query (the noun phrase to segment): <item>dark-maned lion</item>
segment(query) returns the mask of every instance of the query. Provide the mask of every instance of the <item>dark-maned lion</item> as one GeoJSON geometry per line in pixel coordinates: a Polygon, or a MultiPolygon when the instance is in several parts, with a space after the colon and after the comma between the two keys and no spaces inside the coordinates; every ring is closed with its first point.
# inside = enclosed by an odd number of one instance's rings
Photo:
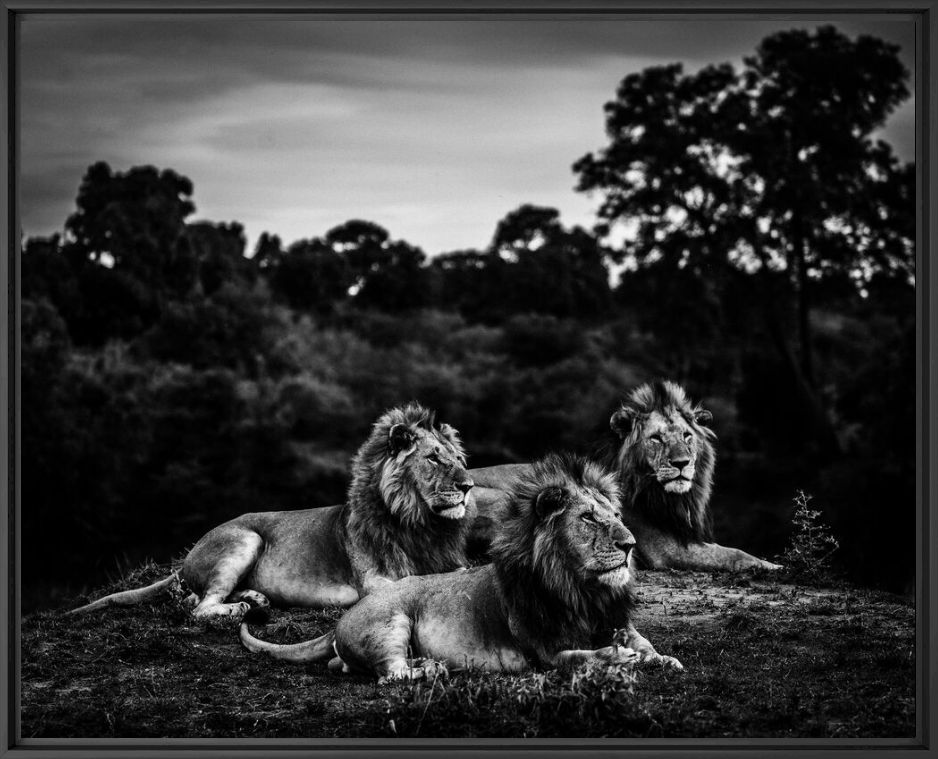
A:
{"type": "MultiPolygon", "coordinates": [[[[778,569],[778,565],[760,559],[741,550],[712,543],[710,501],[715,458],[715,434],[707,425],[711,419],[711,413],[692,403],[679,385],[668,381],[645,384],[637,388],[611,417],[609,438],[603,442],[599,458],[603,464],[617,471],[622,495],[624,521],[635,534],[642,565],[657,569],[738,570],[754,567],[778,569]]],[[[472,470],[478,514],[471,533],[471,544],[485,548],[497,534],[510,490],[518,477],[529,471],[531,465],[515,464],[472,470]]]]}
{"type": "MultiPolygon", "coordinates": [[[[241,617],[253,606],[265,609],[268,605],[309,607],[350,606],[374,588],[408,575],[446,572],[465,565],[465,535],[474,515],[473,482],[465,468],[465,455],[457,433],[450,425],[435,426],[432,413],[415,403],[383,414],[354,458],[348,498],[344,505],[293,511],[258,512],[242,515],[211,530],[189,552],[177,573],[200,598],[192,613],[197,617],[241,617]]],[[[173,576],[145,588],[112,594],[73,611],[81,612],[113,604],[135,603],[156,594],[173,581],[173,576]]]]}
{"type": "MultiPolygon", "coordinates": [[[[329,668],[373,673],[388,679],[422,677],[439,661],[450,670],[481,666],[492,671],[518,672],[533,667],[572,667],[591,660],[618,663],[656,661],[682,670],[678,660],[658,654],[630,623],[633,601],[629,585],[633,537],[621,521],[618,486],[614,477],[586,459],[551,456],[530,466],[515,482],[500,530],[491,547],[492,564],[445,574],[406,578],[365,597],[341,618],[334,632],[335,656],[329,668]]],[[[315,640],[291,645],[271,644],[254,638],[243,622],[240,637],[248,649],[295,661],[325,660],[332,656],[333,634],[328,633],[315,640]]]]}

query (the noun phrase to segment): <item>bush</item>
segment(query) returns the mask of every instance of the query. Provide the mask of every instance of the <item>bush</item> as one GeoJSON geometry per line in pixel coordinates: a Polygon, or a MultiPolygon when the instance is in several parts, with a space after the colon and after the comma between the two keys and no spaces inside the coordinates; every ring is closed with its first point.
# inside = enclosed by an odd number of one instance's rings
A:
{"type": "Polygon", "coordinates": [[[794,500],[796,509],[792,519],[794,529],[789,546],[781,556],[780,561],[790,572],[792,577],[814,582],[829,580],[831,576],[831,556],[839,547],[839,542],[830,532],[829,527],[819,521],[820,511],[807,508],[813,497],[799,490],[794,500]]]}

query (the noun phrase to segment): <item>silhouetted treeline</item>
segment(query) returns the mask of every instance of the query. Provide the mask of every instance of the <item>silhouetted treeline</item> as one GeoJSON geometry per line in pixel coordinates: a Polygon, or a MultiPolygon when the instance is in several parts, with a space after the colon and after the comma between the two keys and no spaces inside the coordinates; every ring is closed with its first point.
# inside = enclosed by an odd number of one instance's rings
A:
{"type": "Polygon", "coordinates": [[[23,584],[92,582],[119,563],[176,555],[214,524],[246,511],[332,504],[344,496],[348,461],[377,415],[391,405],[418,398],[461,431],[475,466],[530,458],[552,449],[588,450],[624,392],[655,375],[676,379],[710,406],[720,441],[714,506],[718,539],[768,556],[780,552],[788,539],[795,489],[811,492],[841,541],[840,560],[853,578],[905,591],[913,575],[915,501],[914,170],[871,136],[909,92],[896,48],[869,37],[850,40],[831,28],[772,35],[739,70],[724,64],[686,75],[677,64],[628,75],[605,110],[609,144],[575,163],[580,189],[600,194],[596,229],[564,226],[555,209],[526,205],[505,214],[486,248],[431,256],[372,222],[356,220],[288,245],[266,232],[249,252],[241,225],[194,220],[193,184],[173,171],[142,166],[118,173],[102,162],[89,167],[61,235],[25,240],[22,258],[23,584]]]}

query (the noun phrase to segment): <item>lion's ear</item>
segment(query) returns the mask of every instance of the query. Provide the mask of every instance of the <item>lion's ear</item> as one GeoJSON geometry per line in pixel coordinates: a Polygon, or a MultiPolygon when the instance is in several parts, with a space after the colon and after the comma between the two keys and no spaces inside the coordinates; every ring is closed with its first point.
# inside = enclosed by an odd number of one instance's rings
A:
{"type": "Polygon", "coordinates": [[[628,408],[620,408],[610,417],[610,427],[620,438],[624,439],[630,434],[637,413],[632,409],[628,408]]]}
{"type": "Polygon", "coordinates": [[[388,441],[391,452],[395,454],[410,447],[416,441],[416,434],[405,424],[397,423],[390,428],[388,441]]]}
{"type": "Polygon", "coordinates": [[[567,501],[567,492],[561,486],[549,486],[542,490],[536,497],[534,503],[534,509],[536,514],[540,519],[544,519],[552,515],[560,512],[565,508],[567,501]]]}
{"type": "Polygon", "coordinates": [[[698,409],[694,415],[694,421],[698,424],[702,426],[708,426],[712,419],[712,414],[710,411],[703,409],[698,409]]]}

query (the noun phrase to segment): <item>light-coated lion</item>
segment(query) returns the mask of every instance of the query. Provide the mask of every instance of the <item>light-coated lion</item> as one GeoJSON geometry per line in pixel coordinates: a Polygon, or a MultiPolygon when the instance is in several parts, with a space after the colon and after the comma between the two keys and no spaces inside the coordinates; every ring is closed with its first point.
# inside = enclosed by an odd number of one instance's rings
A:
{"type": "MultiPolygon", "coordinates": [[[[682,386],[666,381],[645,384],[635,389],[611,417],[609,438],[600,446],[599,461],[618,472],[623,504],[623,519],[636,536],[641,565],[656,569],[729,570],[734,571],[754,567],[778,570],[778,565],[760,559],[741,550],[712,542],[710,500],[715,462],[715,433],[707,426],[711,419],[710,412],[690,402],[682,386]]],[[[485,549],[499,529],[509,492],[517,478],[530,470],[530,464],[516,464],[469,470],[477,487],[474,491],[478,514],[470,535],[471,544],[485,549]]]]}
{"type": "MultiPolygon", "coordinates": [[[[197,617],[241,617],[252,607],[263,609],[270,605],[307,607],[350,606],[376,587],[409,575],[445,572],[465,565],[465,534],[474,515],[473,482],[465,468],[465,453],[456,431],[446,423],[436,427],[432,413],[415,403],[388,411],[378,421],[353,460],[351,481],[345,505],[292,511],[246,513],[209,531],[189,552],[177,573],[200,599],[192,612],[197,617]]],[[[86,611],[108,605],[135,603],[159,593],[174,580],[173,576],[147,587],[107,596],[73,611],[86,611]]]]}
{"type": "Polygon", "coordinates": [[[471,667],[514,673],[534,667],[572,667],[594,659],[612,664],[656,661],[682,670],[677,658],[662,656],[632,626],[633,597],[629,585],[634,538],[620,519],[619,489],[614,476],[585,459],[550,456],[532,466],[515,481],[500,530],[491,547],[492,564],[445,574],[405,578],[364,598],[341,618],[334,632],[311,641],[289,645],[272,644],[255,638],[243,622],[240,637],[248,649],[295,661],[323,661],[333,656],[329,669],[372,673],[383,679],[422,677],[440,662],[450,671],[471,667]]]}

